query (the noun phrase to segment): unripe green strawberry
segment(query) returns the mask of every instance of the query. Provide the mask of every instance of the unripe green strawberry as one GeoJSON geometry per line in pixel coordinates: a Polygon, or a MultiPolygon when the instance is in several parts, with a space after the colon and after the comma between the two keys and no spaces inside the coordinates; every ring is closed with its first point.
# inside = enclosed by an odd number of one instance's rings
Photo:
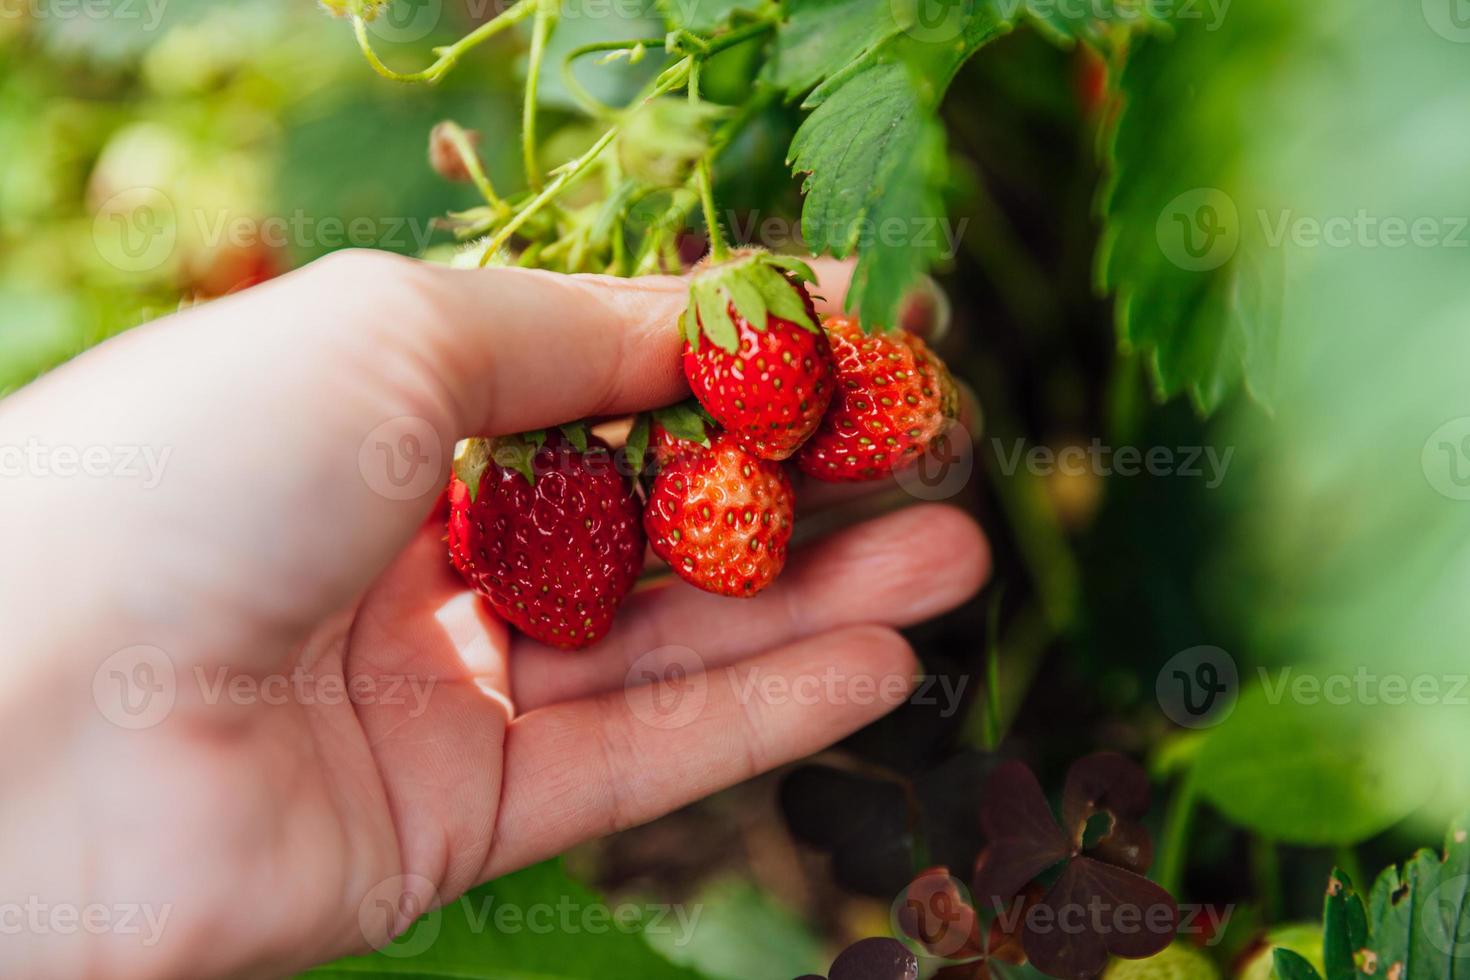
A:
{"type": "Polygon", "coordinates": [[[692,280],[690,308],[684,314],[686,341],[683,365],[691,390],[712,418],[749,451],[762,459],[781,460],[791,456],[817,427],[833,392],[833,366],[829,347],[803,283],[812,276],[803,262],[756,252],[703,271],[692,280]]]}
{"type": "Polygon", "coordinates": [[[837,369],[837,389],[818,429],[800,450],[796,460],[803,472],[825,481],[870,481],[914,463],[957,413],[957,394],[947,369],[920,338],[904,331],[864,333],[855,319],[834,315],[824,321],[837,369]]]}
{"type": "Polygon", "coordinates": [[[570,649],[585,647],[607,634],[618,605],[636,583],[645,555],[638,500],[616,467],[607,445],[592,437],[580,449],[558,432],[515,443],[472,441],[472,459],[458,458],[449,493],[448,539],[451,559],[466,581],[485,597],[500,616],[537,641],[570,649]]]}
{"type": "Polygon", "coordinates": [[[652,549],[682,578],[705,591],[736,597],[751,597],[773,582],[785,565],[794,512],[794,491],[781,463],[761,459],[746,451],[730,433],[721,432],[710,438],[708,448],[685,441],[681,450],[671,447],[667,436],[656,430],[654,440],[666,462],[653,479],[643,520],[652,549]]]}

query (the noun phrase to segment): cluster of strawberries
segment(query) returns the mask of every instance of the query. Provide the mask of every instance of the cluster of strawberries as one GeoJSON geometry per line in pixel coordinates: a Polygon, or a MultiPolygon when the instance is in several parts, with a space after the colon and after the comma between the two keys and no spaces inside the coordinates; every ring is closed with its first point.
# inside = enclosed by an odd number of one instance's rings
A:
{"type": "Polygon", "coordinates": [[[618,452],[578,423],[550,431],[462,443],[450,489],[449,550],[454,566],[500,615],[535,640],[572,650],[606,636],[618,605],[637,583],[648,545],[679,576],[701,589],[728,596],[751,597],[773,582],[784,566],[793,526],[796,496],[784,462],[791,458],[804,474],[824,482],[876,480],[915,462],[955,414],[955,388],[944,366],[918,337],[902,332],[865,332],[849,317],[818,318],[805,284],[814,281],[808,266],[788,257],[752,252],[693,276],[689,307],[681,318],[684,371],[696,400],[638,416],[618,452]]]}

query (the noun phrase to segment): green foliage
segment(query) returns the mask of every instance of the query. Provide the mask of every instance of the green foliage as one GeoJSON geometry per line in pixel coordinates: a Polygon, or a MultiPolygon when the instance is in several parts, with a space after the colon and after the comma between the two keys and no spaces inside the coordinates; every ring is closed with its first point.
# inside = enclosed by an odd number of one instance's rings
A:
{"type": "Polygon", "coordinates": [[[1390,866],[1377,877],[1366,906],[1347,876],[1335,868],[1329,879],[1324,906],[1322,972],[1302,955],[1285,947],[1274,950],[1275,971],[1279,980],[1337,980],[1358,980],[1379,975],[1398,980],[1449,980],[1463,973],[1462,960],[1470,951],[1470,813],[1456,818],[1448,829],[1442,853],[1422,849],[1401,866],[1390,866]]]}
{"type": "MultiPolygon", "coordinates": [[[[1470,815],[1461,815],[1449,828],[1442,854],[1423,848],[1401,867],[1389,867],[1375,881],[1368,904],[1367,956],[1376,961],[1376,974],[1403,980],[1448,980],[1463,973],[1463,960],[1470,951],[1470,864],[1470,815]]],[[[1368,973],[1366,961],[1361,972],[1368,973]]],[[[1326,980],[1339,980],[1330,974],[1326,980]]]]}
{"type": "MultiPolygon", "coordinates": [[[[1280,842],[1321,845],[1357,843],[1387,828],[1422,804],[1435,783],[1423,767],[1406,768],[1399,763],[1402,737],[1390,719],[1351,706],[1328,703],[1319,692],[1303,696],[1296,687],[1300,680],[1317,681],[1312,675],[1298,673],[1271,678],[1245,692],[1227,720],[1210,732],[1194,761],[1196,785],[1200,793],[1233,821],[1280,842]]],[[[1321,688],[1308,684],[1303,691],[1320,692],[1321,688]]]]}
{"type": "Polygon", "coordinates": [[[695,32],[708,33],[728,22],[737,11],[749,11],[759,9],[765,0],[659,0],[659,4],[672,28],[680,28],[695,32]]]}
{"type": "Polygon", "coordinates": [[[1304,956],[1284,947],[1278,947],[1273,950],[1273,967],[1277,980],[1321,980],[1317,970],[1304,956]]]}
{"type": "Polygon", "coordinates": [[[698,893],[695,901],[704,910],[692,942],[680,944],[668,931],[649,936],[649,942],[673,962],[693,967],[714,980],[750,980],[754,978],[786,978],[819,972],[829,958],[823,945],[801,919],[771,896],[746,881],[716,881],[698,893]]]}
{"type": "Polygon", "coordinates": [[[938,45],[900,35],[816,88],[803,105],[814,110],[791,142],[789,157],[794,172],[805,174],[802,234],[813,252],[828,251],[837,257],[857,256],[857,267],[845,304],[871,326],[894,324],[901,294],[943,253],[945,213],[942,196],[947,174],[947,145],[935,112],[954,74],[971,54],[1009,28],[988,5],[974,12],[953,44],[938,45]]]}
{"type": "MultiPolygon", "coordinates": [[[[1267,933],[1263,946],[1253,953],[1236,975],[1236,980],[1271,980],[1275,969],[1275,980],[1288,980],[1287,976],[1274,964],[1277,951],[1285,951],[1304,959],[1314,975],[1320,975],[1322,967],[1322,952],[1324,931],[1320,922],[1307,923],[1292,923],[1275,927],[1267,933]]],[[[1292,968],[1299,968],[1299,964],[1293,964],[1292,968]]],[[[1310,980],[1310,976],[1297,980],[1310,980]]]]}
{"type": "Polygon", "coordinates": [[[776,35],[767,69],[768,79],[793,95],[799,95],[853,64],[905,26],[896,16],[898,5],[889,0],[789,0],[783,7],[785,18],[776,35]]]}
{"type": "Polygon", "coordinates": [[[820,329],[809,315],[800,293],[800,284],[814,282],[815,276],[806,264],[792,257],[755,252],[701,272],[690,280],[690,304],[683,314],[683,325],[687,341],[697,349],[703,338],[733,355],[739,348],[738,331],[730,312],[731,307],[756,330],[765,331],[771,316],[799,325],[812,333],[820,329]]]}
{"type": "MultiPolygon", "coordinates": [[[[618,910],[566,875],[559,862],[544,862],[486,884],[422,918],[386,950],[366,956],[343,959],[303,975],[316,980],[348,980],[369,975],[434,980],[585,980],[589,977],[625,977],[643,980],[702,980],[699,972],[672,964],[648,945],[642,925],[630,911],[622,920],[632,925],[619,925],[618,910]]],[[[682,929],[672,914],[659,928],[682,929]]],[[[642,906],[628,905],[629,909],[642,913],[642,906]]]]}
{"type": "Polygon", "coordinates": [[[1138,960],[1114,958],[1102,975],[1102,980],[1219,980],[1219,970],[1207,955],[1183,942],[1175,942],[1153,956],[1138,960]]]}
{"type": "Polygon", "coordinates": [[[1252,215],[1262,199],[1252,171],[1262,138],[1273,131],[1270,112],[1283,93],[1272,63],[1292,41],[1291,5],[1240,4],[1213,33],[1197,20],[1180,20],[1168,36],[1141,37],[1128,57],[1120,82],[1121,116],[1108,134],[1104,152],[1109,174],[1099,199],[1105,226],[1097,257],[1098,286],[1116,293],[1115,315],[1120,342],[1146,354],[1158,395],[1165,398],[1186,391],[1201,412],[1212,412],[1242,380],[1261,402],[1271,401],[1282,308],[1282,251],[1268,248],[1252,215]]]}

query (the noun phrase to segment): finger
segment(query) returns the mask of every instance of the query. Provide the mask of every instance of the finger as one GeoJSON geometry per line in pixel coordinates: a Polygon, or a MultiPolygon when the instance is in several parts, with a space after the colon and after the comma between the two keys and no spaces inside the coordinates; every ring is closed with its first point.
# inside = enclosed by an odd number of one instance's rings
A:
{"type": "Polygon", "coordinates": [[[686,656],[685,647],[712,670],[755,652],[834,629],[864,623],[903,627],[936,615],[972,597],[989,572],[989,551],[981,531],[968,516],[949,506],[927,505],[908,509],[851,528],[792,556],[790,565],[774,585],[751,599],[738,601],[705,593],[681,581],[634,595],[627,600],[609,637],[587,651],[569,655],[518,636],[511,661],[512,686],[520,711],[622,688],[633,665],[659,670],[665,663],[646,660],[686,656]]]}
{"type": "Polygon", "coordinates": [[[916,663],[900,635],[881,627],[859,627],[826,633],[764,655],[742,665],[689,676],[673,711],[664,712],[654,700],[670,694],[660,684],[544,708],[516,719],[508,732],[503,805],[483,877],[493,877],[561,852],[577,842],[643,823],[706,795],[832,744],[902,703],[911,689],[916,663]]]}
{"type": "Polygon", "coordinates": [[[824,316],[844,313],[845,297],[855,269],[855,262],[851,260],[840,260],[827,257],[813,257],[808,263],[816,275],[817,281],[809,291],[818,313],[824,316]]]}
{"type": "MultiPolygon", "coordinates": [[[[952,309],[946,293],[930,275],[923,275],[906,293],[900,305],[899,324],[903,329],[933,342],[941,338],[950,324],[952,309]]],[[[808,261],[818,280],[811,290],[817,312],[824,316],[849,312],[846,299],[856,265],[855,261],[818,257],[808,261]]]]}
{"type": "Polygon", "coordinates": [[[476,883],[500,801],[500,767],[507,723],[514,712],[508,696],[506,656],[509,629],[478,596],[467,590],[446,558],[442,527],[427,524],[363,598],[349,641],[343,674],[356,710],[356,718],[380,776],[391,822],[389,829],[401,843],[404,872],[442,883],[444,894],[458,893],[476,883]]]}

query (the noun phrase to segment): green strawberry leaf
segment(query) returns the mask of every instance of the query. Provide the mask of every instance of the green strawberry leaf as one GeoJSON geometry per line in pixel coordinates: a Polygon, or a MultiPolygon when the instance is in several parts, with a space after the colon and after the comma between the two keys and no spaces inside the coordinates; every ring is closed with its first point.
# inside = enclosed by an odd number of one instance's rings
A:
{"type": "Polygon", "coordinates": [[[706,417],[687,402],[656,410],[653,414],[655,418],[664,429],[676,438],[696,443],[705,447],[709,446],[706,417]]]}
{"type": "Polygon", "coordinates": [[[1362,900],[1357,894],[1351,880],[1344,872],[1334,868],[1329,878],[1324,905],[1323,962],[1327,980],[1356,980],[1355,954],[1366,943],[1368,927],[1362,900]]]}
{"type": "Polygon", "coordinates": [[[629,467],[629,471],[635,480],[643,473],[651,431],[650,419],[648,413],[639,413],[634,419],[624,447],[624,455],[629,467]]]}
{"type": "Polygon", "coordinates": [[[1283,947],[1278,947],[1273,950],[1273,964],[1277,980],[1322,980],[1315,967],[1301,955],[1283,947]]]}
{"type": "Polygon", "coordinates": [[[645,932],[654,931],[654,915],[678,924],[687,942],[698,928],[698,918],[683,906],[652,908],[631,903],[613,906],[566,874],[559,861],[548,861],[482,885],[419,919],[385,951],[336,961],[303,974],[304,980],[355,980],[366,977],[397,977],[421,980],[581,980],[588,977],[637,978],[641,980],[704,980],[696,969],[671,963],[649,945],[645,932]]]}
{"type": "Polygon", "coordinates": [[[898,5],[888,0],[789,0],[785,5],[786,18],[777,31],[767,69],[768,79],[795,97],[851,65],[908,24],[909,18],[899,19],[898,5]]]}
{"type": "MultiPolygon", "coordinates": [[[[1144,353],[1160,400],[1187,392],[1200,414],[1210,413],[1242,382],[1256,400],[1268,406],[1273,398],[1277,343],[1282,313],[1283,249],[1271,248],[1257,221],[1247,220],[1266,181],[1254,179],[1253,167],[1266,163],[1260,134],[1278,131],[1259,115],[1235,111],[1241,105],[1278,106],[1286,95],[1270,88],[1277,76],[1258,67],[1280,60],[1280,45],[1291,37],[1290,29],[1266,22],[1254,11],[1228,17],[1216,32],[1183,17],[1172,26],[1173,40],[1143,36],[1132,46],[1119,83],[1124,108],[1102,142],[1107,176],[1099,197],[1104,228],[1097,255],[1098,288],[1116,294],[1115,317],[1120,346],[1144,353]]],[[[1267,19],[1287,20],[1285,5],[1280,13],[1261,8],[1267,19]]]]}
{"type": "Polygon", "coordinates": [[[973,52],[1011,27],[988,3],[972,11],[954,44],[932,44],[903,34],[889,40],[860,62],[824,82],[803,104],[814,110],[792,139],[788,161],[796,174],[803,174],[802,234],[814,252],[826,251],[840,258],[856,255],[859,261],[844,306],[857,311],[864,325],[896,324],[899,301],[920,275],[942,257],[947,233],[947,217],[942,198],[948,171],[946,143],[935,111],[956,71],[973,52]]]}
{"type": "Polygon", "coordinates": [[[1470,814],[1464,814],[1451,823],[1442,854],[1423,848],[1401,867],[1388,867],[1374,883],[1369,902],[1369,933],[1358,971],[1401,980],[1451,980],[1464,971],[1460,961],[1470,937],[1470,814]]]}
{"type": "MultiPolygon", "coordinates": [[[[1397,753],[1408,736],[1393,719],[1380,717],[1364,707],[1292,700],[1266,681],[1244,690],[1229,717],[1210,730],[1194,759],[1194,776],[1200,795],[1232,821],[1282,843],[1309,845],[1351,845],[1384,831],[1419,806],[1435,788],[1432,773],[1399,765],[1397,753]]],[[[1313,676],[1304,670],[1292,675],[1292,682],[1313,676]]]]}
{"type": "Polygon", "coordinates": [[[760,0],[659,0],[658,6],[664,14],[668,26],[673,29],[682,29],[699,33],[710,33],[729,20],[737,10],[756,11],[764,4],[760,0]]]}

